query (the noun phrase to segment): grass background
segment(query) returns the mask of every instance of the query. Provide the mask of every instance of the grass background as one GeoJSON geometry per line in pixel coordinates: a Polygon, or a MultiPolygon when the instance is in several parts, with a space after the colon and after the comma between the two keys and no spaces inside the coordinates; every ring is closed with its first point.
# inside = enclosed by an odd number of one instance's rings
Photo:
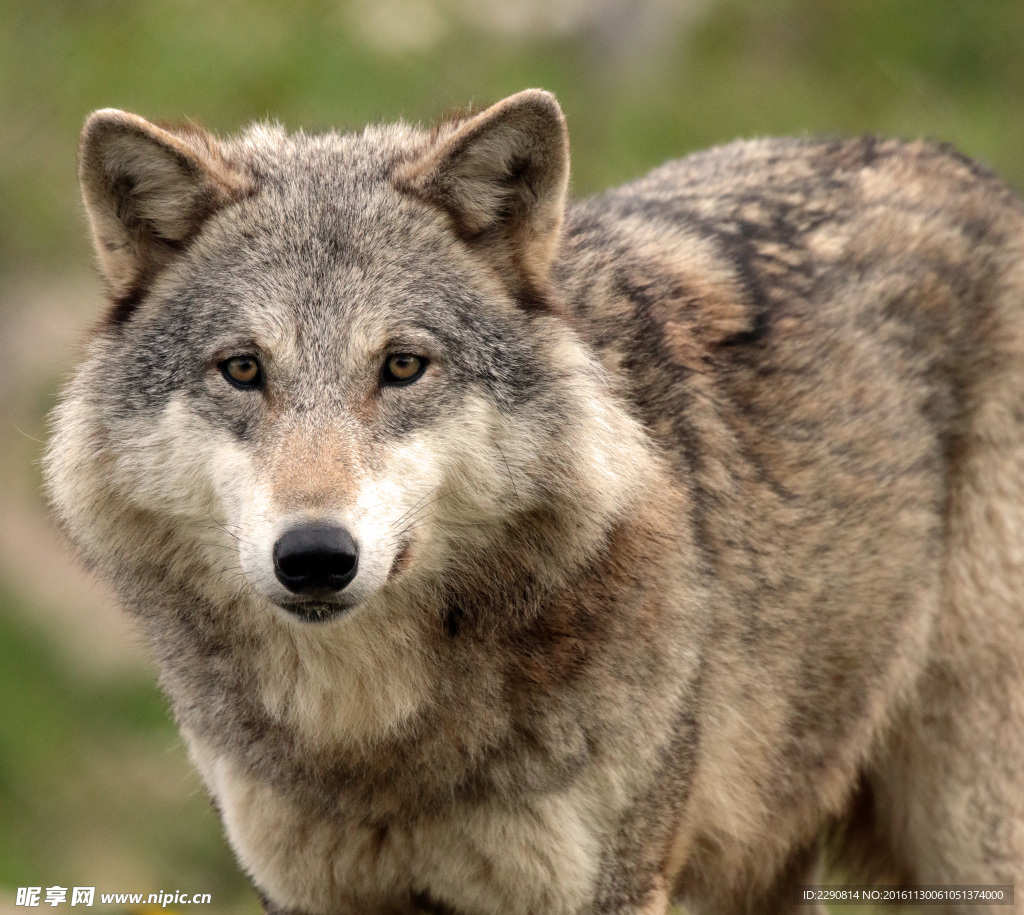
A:
{"type": "Polygon", "coordinates": [[[573,192],[580,196],[637,175],[664,159],[741,136],[787,133],[872,133],[948,140],[1024,187],[1024,3],[1016,0],[531,0],[515,4],[498,0],[180,0],[0,0],[0,804],[0,914],[7,915],[17,886],[96,885],[101,891],[211,891],[217,913],[258,911],[188,763],[136,639],[103,588],[76,567],[45,519],[36,463],[57,384],[74,360],[75,343],[100,306],[75,179],[75,143],[83,118],[94,107],[123,107],[157,120],[190,118],[225,133],[252,119],[277,119],[290,128],[356,127],[375,119],[429,120],[452,106],[483,105],[529,85],[555,90],[567,114],[573,141],[573,192]]]}

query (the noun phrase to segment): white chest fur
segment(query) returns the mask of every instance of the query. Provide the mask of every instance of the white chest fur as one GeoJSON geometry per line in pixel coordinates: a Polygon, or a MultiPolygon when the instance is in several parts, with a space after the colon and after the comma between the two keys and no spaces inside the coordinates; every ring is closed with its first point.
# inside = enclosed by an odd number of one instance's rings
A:
{"type": "Polygon", "coordinates": [[[342,803],[336,817],[313,817],[268,785],[253,778],[227,758],[187,734],[191,754],[218,805],[232,846],[244,867],[272,900],[311,915],[355,915],[423,893],[456,909],[496,915],[525,915],[538,912],[566,915],[582,910],[594,896],[602,849],[609,836],[608,815],[622,799],[606,772],[600,786],[591,777],[562,793],[542,797],[519,809],[454,806],[450,815],[417,821],[414,826],[390,827],[367,826],[347,817],[342,803]]]}

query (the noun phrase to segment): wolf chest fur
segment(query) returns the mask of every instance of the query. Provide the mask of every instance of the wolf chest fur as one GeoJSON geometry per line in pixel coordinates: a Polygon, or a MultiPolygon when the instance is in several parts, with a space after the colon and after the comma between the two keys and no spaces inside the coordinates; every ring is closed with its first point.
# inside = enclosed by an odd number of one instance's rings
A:
{"type": "Polygon", "coordinates": [[[732,144],[665,165],[636,183],[569,205],[566,121],[552,96],[534,89],[428,131],[401,124],[313,137],[258,125],[231,139],[162,127],[113,109],[92,114],[83,132],[79,173],[110,305],[55,413],[45,476],[58,519],[87,562],[112,581],[146,635],[179,726],[239,858],[271,912],[289,915],[663,915],[677,898],[695,913],[786,912],[825,859],[866,880],[1007,885],[1024,876],[1024,208],[1016,195],[986,170],[942,146],[874,140],[767,140],[732,144]]]}

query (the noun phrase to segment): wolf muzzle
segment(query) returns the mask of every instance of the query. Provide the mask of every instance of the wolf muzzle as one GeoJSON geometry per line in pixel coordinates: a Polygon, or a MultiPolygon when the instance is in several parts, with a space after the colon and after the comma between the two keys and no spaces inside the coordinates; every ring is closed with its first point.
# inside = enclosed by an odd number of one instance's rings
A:
{"type": "Polygon", "coordinates": [[[305,524],[288,529],[276,542],[273,551],[273,559],[276,578],[292,593],[304,595],[325,595],[343,590],[355,579],[358,567],[358,547],[346,529],[337,525],[305,524]]]}

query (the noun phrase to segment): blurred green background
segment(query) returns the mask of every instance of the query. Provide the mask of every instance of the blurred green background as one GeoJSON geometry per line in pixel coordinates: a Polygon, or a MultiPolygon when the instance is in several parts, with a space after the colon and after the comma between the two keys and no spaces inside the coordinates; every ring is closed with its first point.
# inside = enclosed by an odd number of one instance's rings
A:
{"type": "Polygon", "coordinates": [[[167,121],[191,117],[214,131],[228,132],[253,119],[276,119],[289,128],[359,127],[368,120],[429,120],[455,106],[484,105],[529,85],[552,89],[566,110],[573,141],[573,191],[580,196],[635,176],[664,159],[741,136],[787,133],[872,133],[948,140],[1024,187],[1024,3],[1016,0],[491,0],[187,0],[161,3],[136,0],[0,0],[0,806],[0,915],[13,911],[15,886],[96,886],[101,891],[210,891],[217,913],[255,913],[258,906],[234,862],[176,735],[136,637],[104,588],[76,566],[49,525],[38,492],[37,462],[54,391],[75,358],[76,342],[101,305],[74,175],[77,132],[90,109],[114,105],[167,121]]]}

